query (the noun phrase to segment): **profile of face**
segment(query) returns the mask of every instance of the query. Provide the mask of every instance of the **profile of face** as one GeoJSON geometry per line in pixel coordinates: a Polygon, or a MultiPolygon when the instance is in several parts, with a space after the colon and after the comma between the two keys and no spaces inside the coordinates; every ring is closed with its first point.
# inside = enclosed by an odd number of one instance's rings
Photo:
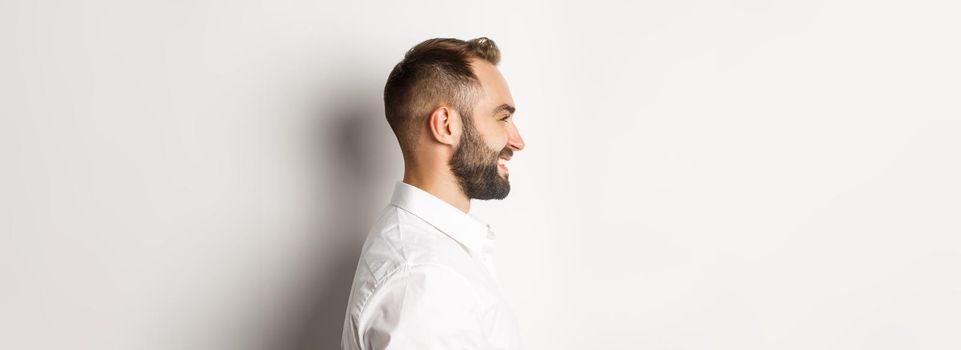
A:
{"type": "Polygon", "coordinates": [[[505,163],[513,157],[514,152],[524,149],[524,142],[513,122],[514,103],[506,82],[496,67],[488,62],[474,60],[472,67],[480,82],[483,92],[477,103],[469,113],[461,110],[462,134],[449,162],[452,173],[456,176],[462,190],[469,198],[484,200],[506,198],[510,191],[509,173],[505,163]]]}

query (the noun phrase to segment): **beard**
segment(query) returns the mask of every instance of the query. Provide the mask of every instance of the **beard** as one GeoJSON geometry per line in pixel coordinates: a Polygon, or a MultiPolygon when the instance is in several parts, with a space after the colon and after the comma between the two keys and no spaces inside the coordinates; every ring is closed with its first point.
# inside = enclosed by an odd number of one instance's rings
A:
{"type": "Polygon", "coordinates": [[[498,172],[498,159],[501,154],[512,155],[513,151],[507,147],[500,151],[491,150],[481,138],[473,124],[469,115],[463,114],[464,131],[457,147],[449,162],[450,168],[457,179],[461,189],[469,198],[482,200],[497,199],[504,199],[510,191],[510,184],[506,173],[503,178],[498,172]]]}

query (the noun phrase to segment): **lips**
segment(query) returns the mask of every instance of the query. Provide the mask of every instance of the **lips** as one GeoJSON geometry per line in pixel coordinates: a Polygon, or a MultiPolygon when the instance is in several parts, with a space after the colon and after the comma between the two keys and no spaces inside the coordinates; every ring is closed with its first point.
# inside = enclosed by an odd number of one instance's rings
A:
{"type": "Polygon", "coordinates": [[[498,167],[503,169],[506,172],[508,172],[508,169],[506,165],[506,162],[511,160],[513,155],[513,151],[507,148],[505,148],[501,153],[499,156],[498,163],[498,167]]]}

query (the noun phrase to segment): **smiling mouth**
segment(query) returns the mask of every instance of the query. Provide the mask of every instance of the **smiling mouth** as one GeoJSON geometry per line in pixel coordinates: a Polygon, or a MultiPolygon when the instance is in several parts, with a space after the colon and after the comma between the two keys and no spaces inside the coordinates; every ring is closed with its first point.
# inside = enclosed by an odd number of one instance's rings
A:
{"type": "Polygon", "coordinates": [[[508,168],[505,164],[512,159],[513,155],[513,150],[505,147],[499,155],[497,163],[499,168],[503,170],[506,173],[510,172],[508,168]]]}

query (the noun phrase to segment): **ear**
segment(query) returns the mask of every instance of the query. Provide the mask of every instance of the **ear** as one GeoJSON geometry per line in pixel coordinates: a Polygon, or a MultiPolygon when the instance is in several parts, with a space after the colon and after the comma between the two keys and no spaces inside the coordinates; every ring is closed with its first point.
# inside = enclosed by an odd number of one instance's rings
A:
{"type": "Polygon", "coordinates": [[[446,106],[441,106],[434,110],[429,117],[429,130],[433,139],[440,143],[455,146],[460,136],[461,127],[459,117],[454,110],[446,106]]]}

